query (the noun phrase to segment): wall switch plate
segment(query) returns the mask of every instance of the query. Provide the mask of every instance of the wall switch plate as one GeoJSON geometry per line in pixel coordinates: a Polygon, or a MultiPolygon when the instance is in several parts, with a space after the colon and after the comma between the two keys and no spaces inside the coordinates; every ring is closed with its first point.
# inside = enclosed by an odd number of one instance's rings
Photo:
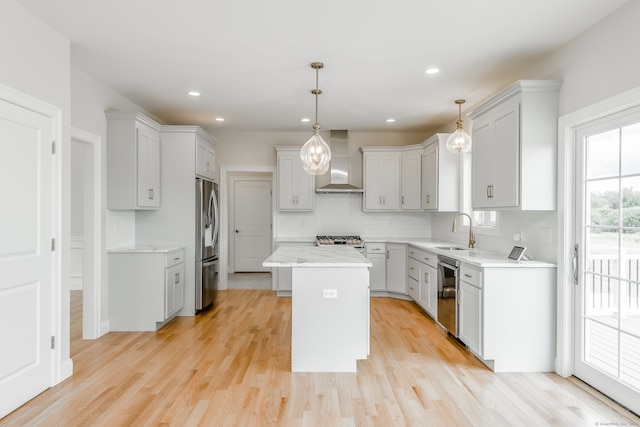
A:
{"type": "Polygon", "coordinates": [[[337,299],[337,289],[323,289],[323,296],[322,294],[323,299],[337,299]]]}

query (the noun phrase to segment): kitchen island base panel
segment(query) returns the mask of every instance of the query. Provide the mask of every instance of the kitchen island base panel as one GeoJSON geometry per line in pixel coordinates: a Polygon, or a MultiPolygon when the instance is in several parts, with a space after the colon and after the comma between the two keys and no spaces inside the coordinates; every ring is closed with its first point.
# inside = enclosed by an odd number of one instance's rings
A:
{"type": "Polygon", "coordinates": [[[292,372],[356,372],[357,360],[366,359],[369,353],[369,272],[367,268],[345,268],[301,267],[292,269],[292,372]]]}

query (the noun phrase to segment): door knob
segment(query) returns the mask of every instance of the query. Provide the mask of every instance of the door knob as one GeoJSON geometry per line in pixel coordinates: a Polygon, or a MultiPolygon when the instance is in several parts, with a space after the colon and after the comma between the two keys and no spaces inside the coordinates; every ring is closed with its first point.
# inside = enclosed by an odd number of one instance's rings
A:
{"type": "Polygon", "coordinates": [[[235,233],[239,233],[240,231],[236,229],[235,232],[235,233]]]}

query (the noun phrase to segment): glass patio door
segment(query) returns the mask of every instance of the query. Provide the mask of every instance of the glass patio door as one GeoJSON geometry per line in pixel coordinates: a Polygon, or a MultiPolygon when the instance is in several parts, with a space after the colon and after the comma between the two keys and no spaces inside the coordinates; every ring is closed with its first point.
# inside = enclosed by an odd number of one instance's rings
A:
{"type": "Polygon", "coordinates": [[[640,111],[638,109],[599,120],[581,128],[577,132],[575,192],[576,196],[576,248],[575,279],[576,283],[575,314],[575,375],[636,412],[640,412],[640,297],[639,286],[640,264],[640,111]]]}

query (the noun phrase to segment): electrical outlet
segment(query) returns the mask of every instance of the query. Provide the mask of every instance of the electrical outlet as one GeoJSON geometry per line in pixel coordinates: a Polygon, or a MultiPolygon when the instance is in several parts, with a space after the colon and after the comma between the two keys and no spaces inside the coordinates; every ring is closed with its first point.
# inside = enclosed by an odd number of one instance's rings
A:
{"type": "Polygon", "coordinates": [[[337,299],[337,289],[323,289],[323,299],[337,299]]]}

